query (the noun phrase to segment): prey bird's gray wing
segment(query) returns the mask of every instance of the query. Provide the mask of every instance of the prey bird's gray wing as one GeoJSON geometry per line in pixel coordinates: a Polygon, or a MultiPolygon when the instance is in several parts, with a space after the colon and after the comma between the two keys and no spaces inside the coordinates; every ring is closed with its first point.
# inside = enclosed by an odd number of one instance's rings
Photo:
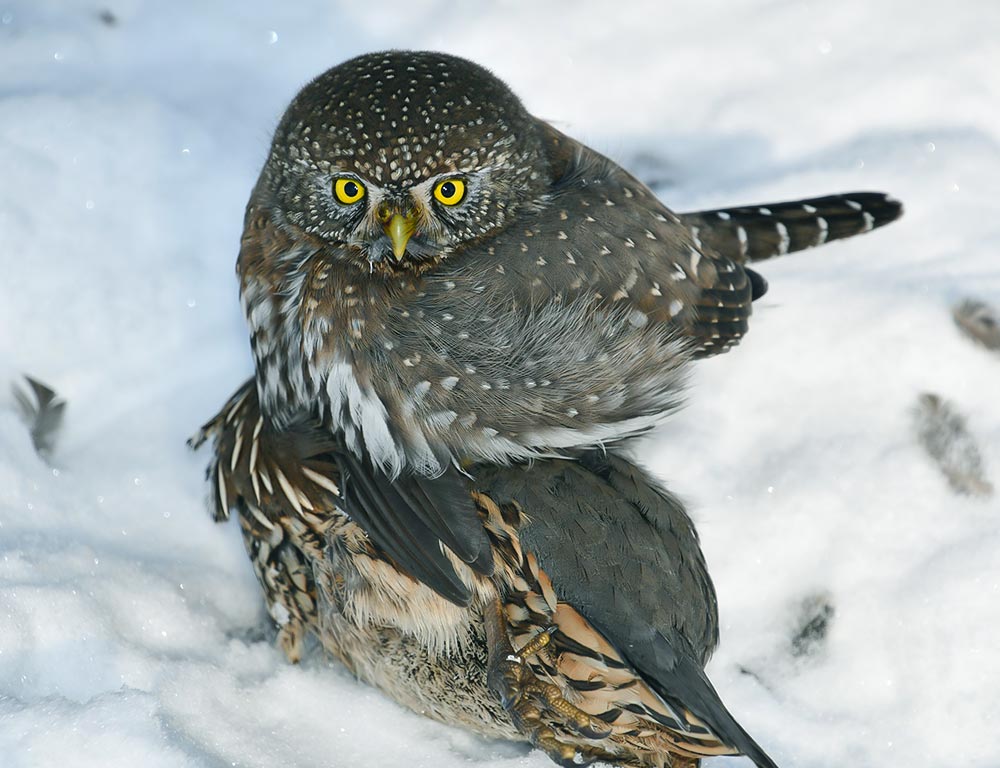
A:
{"type": "Polygon", "coordinates": [[[575,462],[562,460],[538,462],[529,470],[518,467],[492,468],[476,475],[481,486],[496,501],[517,500],[530,520],[520,531],[521,546],[536,555],[539,567],[547,573],[557,594],[591,623],[674,711],[694,713],[687,727],[693,730],[706,726],[720,741],[749,756],[761,768],[774,768],[774,763],[729,713],[702,669],[719,639],[716,599],[692,523],[678,500],[653,482],[642,471],[615,455],[593,452],[575,462]]]}
{"type": "Polygon", "coordinates": [[[344,472],[344,511],[367,532],[376,547],[390,557],[400,570],[428,586],[443,597],[460,606],[467,606],[472,596],[442,549],[442,543],[479,574],[488,576],[492,574],[493,562],[489,543],[470,496],[466,478],[452,466],[436,479],[408,472],[391,480],[380,470],[374,468],[368,457],[358,458],[351,450],[344,450],[337,455],[344,472]]]}

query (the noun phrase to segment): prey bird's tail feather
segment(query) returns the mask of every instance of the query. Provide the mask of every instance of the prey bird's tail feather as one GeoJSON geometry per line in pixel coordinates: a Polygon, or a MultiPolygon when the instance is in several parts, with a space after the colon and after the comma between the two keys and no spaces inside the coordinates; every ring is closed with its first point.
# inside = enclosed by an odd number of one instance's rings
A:
{"type": "Polygon", "coordinates": [[[903,209],[900,202],[882,193],[868,192],[854,192],[804,200],[692,212],[679,215],[682,223],[689,228],[697,244],[703,248],[741,263],[760,261],[871,231],[900,217],[903,209]]]}

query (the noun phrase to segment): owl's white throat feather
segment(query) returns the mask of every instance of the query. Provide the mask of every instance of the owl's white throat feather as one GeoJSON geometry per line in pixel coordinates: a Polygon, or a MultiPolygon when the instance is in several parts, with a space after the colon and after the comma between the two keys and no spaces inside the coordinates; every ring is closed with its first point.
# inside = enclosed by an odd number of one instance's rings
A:
{"type": "Polygon", "coordinates": [[[391,477],[397,477],[405,464],[405,454],[394,438],[389,427],[389,417],[385,405],[372,388],[359,383],[352,364],[342,355],[338,354],[326,373],[326,390],[329,400],[331,426],[342,431],[349,448],[360,456],[366,451],[375,465],[379,466],[391,477]]]}

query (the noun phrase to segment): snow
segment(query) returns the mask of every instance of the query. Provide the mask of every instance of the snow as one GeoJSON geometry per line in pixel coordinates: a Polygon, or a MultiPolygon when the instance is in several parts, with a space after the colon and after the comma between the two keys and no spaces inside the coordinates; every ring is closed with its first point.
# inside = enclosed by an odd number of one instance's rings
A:
{"type": "Polygon", "coordinates": [[[995,767],[999,762],[1000,505],[996,496],[958,496],[917,441],[913,410],[922,392],[938,393],[965,416],[990,483],[1000,485],[1000,355],[970,343],[951,321],[950,308],[965,297],[1000,306],[1000,85],[1000,6],[995,1],[786,3],[750,0],[677,4],[574,2],[466,4],[429,0],[377,4],[247,2],[239,4],[6,0],[0,14],[0,383],[36,375],[69,402],[51,466],[37,456],[3,383],[0,392],[0,751],[4,766],[157,766],[549,766],[543,754],[480,740],[408,713],[325,658],[290,667],[268,642],[264,609],[234,525],[213,525],[203,506],[205,455],[189,455],[183,441],[252,370],[233,271],[244,205],[283,107],[305,81],[350,55],[390,47],[435,48],[474,58],[507,79],[532,111],[631,166],[678,211],[866,189],[887,190],[907,204],[904,220],[874,234],[761,265],[771,284],[741,348],[696,366],[687,408],[635,451],[690,503],[720,596],[723,643],[708,670],[733,711],[782,766],[995,767]],[[794,656],[790,643],[810,599],[832,604],[829,632],[810,655],[794,656]]]}

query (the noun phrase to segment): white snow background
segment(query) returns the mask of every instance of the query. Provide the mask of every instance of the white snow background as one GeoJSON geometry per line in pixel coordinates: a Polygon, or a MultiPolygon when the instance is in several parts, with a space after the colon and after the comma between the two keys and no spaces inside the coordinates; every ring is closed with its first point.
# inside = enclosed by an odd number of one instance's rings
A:
{"type": "MultiPolygon", "coordinates": [[[[635,452],[690,503],[720,597],[723,640],[708,672],[739,719],[784,768],[1000,766],[1000,507],[997,500],[957,496],[914,439],[911,410],[920,391],[938,392],[965,413],[993,485],[1000,484],[1000,357],[963,338],[948,316],[951,305],[967,295],[1000,305],[1000,4],[993,0],[941,3],[908,0],[498,3],[490,7],[430,0],[334,3],[0,0],[0,766],[547,766],[544,754],[480,740],[411,714],[323,658],[290,667],[268,641],[262,602],[234,525],[213,525],[204,507],[206,455],[191,455],[183,442],[252,370],[233,272],[245,204],[278,117],[299,86],[354,54],[391,47],[440,49],[475,59],[504,77],[532,111],[637,171],[676,210],[771,201],[860,189],[887,190],[907,205],[903,220],[875,233],[761,265],[771,286],[740,349],[696,366],[687,409],[635,452]],[[25,372],[42,379],[68,400],[66,424],[50,466],[38,457],[6,391],[25,372]],[[793,659],[789,648],[803,600],[825,594],[835,609],[825,642],[812,657],[793,659]]],[[[749,765],[741,759],[716,759],[711,767],[749,765]]]]}

